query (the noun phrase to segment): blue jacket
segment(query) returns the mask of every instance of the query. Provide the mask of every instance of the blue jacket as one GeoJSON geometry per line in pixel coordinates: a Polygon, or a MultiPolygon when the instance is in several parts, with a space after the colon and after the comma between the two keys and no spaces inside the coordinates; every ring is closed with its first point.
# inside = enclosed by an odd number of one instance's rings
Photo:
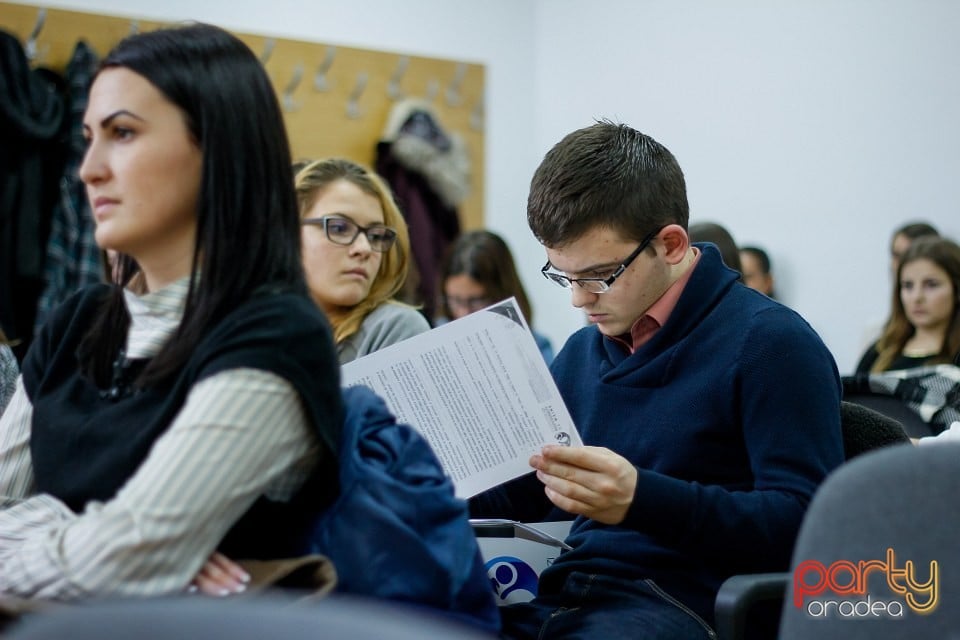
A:
{"type": "MultiPolygon", "coordinates": [[[[579,516],[566,542],[574,546],[541,575],[540,595],[555,589],[572,570],[635,579],[650,579],[709,621],[713,619],[713,602],[721,581],[736,573],[787,570],[798,527],[812,495],[827,473],[844,461],[839,417],[840,384],[835,362],[818,336],[796,312],[738,283],[737,273],[725,267],[713,245],[698,245],[703,254],[670,317],[652,339],[631,355],[620,344],[601,335],[595,326],[582,329],[570,338],[550,368],[585,444],[608,447],[636,464],[639,475],[633,503],[623,523],[612,527],[579,516]]],[[[507,491],[484,498],[484,510],[499,509],[520,520],[543,520],[550,508],[534,476],[527,476],[507,491]]]]}
{"type": "Polygon", "coordinates": [[[343,390],[345,413],[339,448],[339,497],[321,516],[314,531],[314,551],[330,556],[337,571],[339,592],[400,601],[439,612],[494,633],[499,630],[499,614],[475,536],[469,522],[466,502],[455,497],[453,484],[425,439],[409,425],[397,422],[382,399],[367,387],[358,385],[343,390]]]}

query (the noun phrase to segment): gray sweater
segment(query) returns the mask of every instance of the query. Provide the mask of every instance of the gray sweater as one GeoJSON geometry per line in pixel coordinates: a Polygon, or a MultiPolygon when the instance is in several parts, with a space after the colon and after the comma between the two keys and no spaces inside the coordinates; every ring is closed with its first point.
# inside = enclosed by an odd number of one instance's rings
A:
{"type": "Polygon", "coordinates": [[[340,364],[342,365],[373,352],[429,330],[430,326],[425,317],[415,309],[399,303],[385,302],[376,308],[366,316],[357,332],[338,345],[338,355],[340,364]]]}

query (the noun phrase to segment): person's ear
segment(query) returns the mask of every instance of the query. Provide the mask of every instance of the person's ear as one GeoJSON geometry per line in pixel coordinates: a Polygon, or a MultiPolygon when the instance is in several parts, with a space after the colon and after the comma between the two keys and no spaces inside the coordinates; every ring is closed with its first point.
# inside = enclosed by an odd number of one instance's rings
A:
{"type": "Polygon", "coordinates": [[[673,265],[680,263],[687,253],[690,246],[690,239],[685,229],[680,224],[671,224],[664,227],[660,232],[659,237],[664,247],[665,251],[664,257],[667,263],[673,265]]]}

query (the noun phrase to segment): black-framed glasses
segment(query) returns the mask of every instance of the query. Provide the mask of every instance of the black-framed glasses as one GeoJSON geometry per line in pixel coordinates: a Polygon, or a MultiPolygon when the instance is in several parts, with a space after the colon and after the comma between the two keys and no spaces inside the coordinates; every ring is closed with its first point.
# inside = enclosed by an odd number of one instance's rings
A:
{"type": "Polygon", "coordinates": [[[318,218],[308,218],[301,220],[302,224],[322,226],[326,237],[332,242],[339,245],[348,246],[352,245],[361,232],[365,235],[372,250],[379,252],[386,252],[393,246],[397,238],[397,231],[380,223],[366,227],[362,227],[348,218],[336,215],[328,215],[318,218]]]}
{"type": "Polygon", "coordinates": [[[647,235],[638,246],[617,268],[608,278],[571,278],[560,273],[548,270],[553,266],[549,261],[542,267],[541,272],[543,276],[555,284],[567,289],[572,288],[574,282],[583,289],[591,293],[606,293],[625,271],[641,252],[646,249],[664,227],[660,227],[647,235]]]}

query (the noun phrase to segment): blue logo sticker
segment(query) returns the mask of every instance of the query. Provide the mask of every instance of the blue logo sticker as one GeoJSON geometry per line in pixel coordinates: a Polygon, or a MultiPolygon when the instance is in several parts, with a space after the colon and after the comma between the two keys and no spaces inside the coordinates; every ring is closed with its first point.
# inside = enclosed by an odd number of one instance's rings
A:
{"type": "Polygon", "coordinates": [[[530,599],[537,594],[538,575],[530,565],[516,557],[510,556],[498,556],[486,561],[485,568],[493,589],[502,604],[510,602],[517,602],[530,599]]]}

